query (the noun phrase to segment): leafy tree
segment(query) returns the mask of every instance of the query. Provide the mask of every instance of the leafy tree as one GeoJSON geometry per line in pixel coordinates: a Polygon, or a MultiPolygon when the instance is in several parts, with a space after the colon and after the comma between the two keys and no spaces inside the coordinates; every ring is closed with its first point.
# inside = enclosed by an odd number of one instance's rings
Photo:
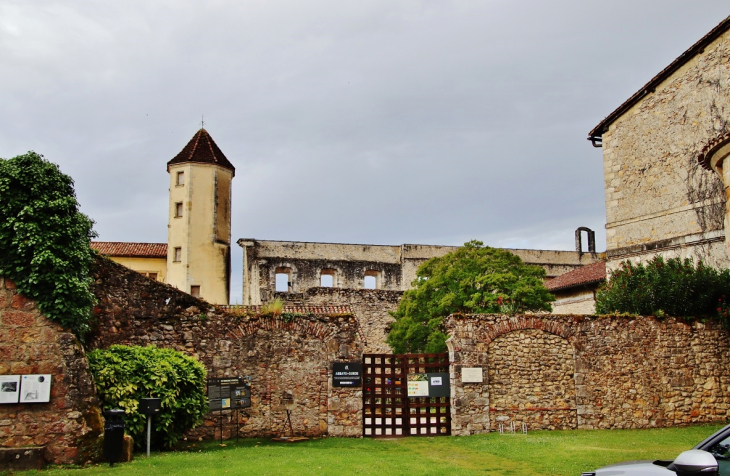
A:
{"type": "Polygon", "coordinates": [[[173,349],[164,349],[151,346],[146,347],[114,345],[107,349],[94,350],[88,353],[89,364],[104,410],[116,408],[125,409],[126,432],[132,436],[138,448],[142,448],[146,440],[146,416],[138,412],[139,399],[144,398],[161,398],[161,413],[155,416],[153,440],[168,448],[175,444],[185,432],[201,423],[208,407],[205,391],[206,371],[202,364],[195,359],[173,349]]]}
{"type": "Polygon", "coordinates": [[[36,300],[41,311],[49,318],[72,330],[80,337],[87,331],[91,306],[95,300],[90,289],[89,267],[93,259],[90,243],[91,238],[96,236],[92,229],[93,221],[79,211],[72,179],[61,172],[56,164],[51,163],[35,152],[30,152],[10,159],[0,159],[0,274],[12,279],[21,293],[27,297],[36,300]]]}
{"type": "Polygon", "coordinates": [[[396,320],[391,327],[387,341],[395,353],[442,352],[446,350],[445,339],[442,323],[444,318],[453,313],[519,313],[527,311],[552,311],[550,303],[555,300],[543,284],[545,270],[541,267],[524,264],[520,258],[507,250],[485,246],[479,241],[469,241],[456,250],[441,257],[433,258],[422,264],[417,271],[417,278],[412,284],[413,288],[405,292],[397,310],[392,314],[396,320]]]}
{"type": "Polygon", "coordinates": [[[704,265],[701,261],[695,266],[691,259],[673,258],[665,261],[660,255],[645,264],[634,264],[628,261],[622,263],[620,267],[611,274],[610,278],[597,293],[596,310],[598,314],[623,313],[646,315],[685,317],[716,316],[720,311],[719,306],[724,304],[726,295],[730,296],[730,271],[726,270],[720,271],[704,265]]]}

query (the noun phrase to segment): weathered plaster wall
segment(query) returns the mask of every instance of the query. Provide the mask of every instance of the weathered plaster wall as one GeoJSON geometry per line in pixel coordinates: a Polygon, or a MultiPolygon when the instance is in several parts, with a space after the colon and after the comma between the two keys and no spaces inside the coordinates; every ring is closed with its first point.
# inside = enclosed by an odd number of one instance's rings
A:
{"type": "MultiPolygon", "coordinates": [[[[99,302],[94,311],[97,321],[96,331],[90,343],[91,348],[105,348],[113,344],[146,345],[177,349],[195,357],[206,367],[209,377],[252,376],[252,407],[241,414],[241,435],[260,436],[288,434],[285,409],[281,398],[291,391],[296,407],[290,414],[295,433],[302,435],[356,436],[360,434],[362,396],[359,388],[338,390],[331,387],[331,362],[336,361],[360,360],[362,353],[358,322],[348,306],[288,306],[283,317],[260,316],[257,307],[236,307],[229,310],[211,306],[171,287],[151,280],[107,260],[99,259],[94,269],[95,289],[99,302]]],[[[213,437],[218,427],[218,413],[213,413],[205,420],[205,426],[190,433],[195,436],[213,437]]],[[[228,434],[236,425],[230,421],[232,413],[223,413],[226,424],[224,433],[228,434]]]]}
{"type": "Polygon", "coordinates": [[[276,293],[275,297],[279,297],[287,303],[301,305],[348,305],[358,320],[361,329],[365,353],[388,353],[392,351],[385,341],[390,324],[396,320],[388,313],[396,310],[404,292],[381,290],[324,288],[309,288],[305,293],[276,293]]]}
{"type": "Polygon", "coordinates": [[[167,274],[166,275],[167,266],[167,262],[165,258],[153,258],[131,257],[125,257],[109,256],[110,259],[124,266],[143,274],[156,273],[158,277],[155,279],[161,282],[166,282],[167,274]]]}
{"type": "Polygon", "coordinates": [[[181,290],[190,293],[192,286],[200,286],[200,296],[212,303],[225,305],[229,303],[230,261],[230,215],[232,170],[211,164],[193,163],[169,165],[170,182],[168,236],[167,282],[181,290]],[[184,173],[185,181],[180,185],[176,184],[177,174],[180,170],[184,173]],[[177,216],[176,203],[182,203],[182,216],[177,216]],[[175,252],[176,247],[181,248],[180,261],[175,260],[175,252]]]}
{"type": "Polygon", "coordinates": [[[730,32],[726,32],[614,122],[603,136],[603,151],[607,220],[607,253],[611,270],[615,267],[614,261],[629,257],[646,259],[665,249],[673,249],[675,254],[700,258],[726,268],[730,263],[724,249],[724,196],[719,176],[698,166],[697,157],[703,146],[713,138],[728,131],[730,118],[730,32]]]}
{"type": "Polygon", "coordinates": [[[673,318],[660,321],[652,317],[629,318],[585,316],[451,316],[446,324],[452,337],[449,344],[452,355],[452,402],[453,434],[461,435],[485,432],[514,421],[518,429],[523,421],[529,429],[550,428],[639,428],[671,426],[702,422],[725,421],[730,415],[730,339],[727,331],[712,323],[686,323],[673,318]],[[462,367],[481,367],[484,381],[480,383],[461,383],[462,367]]]}
{"type": "Polygon", "coordinates": [[[573,288],[553,292],[557,300],[552,303],[553,314],[584,314],[586,315],[595,314],[595,289],[573,288]]]}
{"type": "Polygon", "coordinates": [[[51,402],[33,404],[25,403],[0,405],[0,448],[11,448],[37,446],[44,446],[43,456],[46,461],[55,464],[81,464],[96,458],[101,444],[102,422],[98,407],[95,389],[83,349],[72,333],[44,317],[34,302],[18,293],[13,282],[0,276],[0,374],[18,375],[25,374],[51,374],[51,402]]]}
{"type": "MultiPolygon", "coordinates": [[[[415,278],[418,267],[428,259],[441,256],[458,248],[450,246],[415,245],[408,244],[395,246],[346,244],[272,241],[242,239],[237,242],[243,249],[243,304],[258,304],[271,300],[276,288],[276,273],[289,272],[291,285],[288,292],[301,293],[310,288],[321,286],[320,278],[324,270],[334,270],[333,287],[347,289],[363,289],[366,273],[377,273],[378,289],[394,291],[406,291],[415,278]]],[[[546,270],[548,279],[601,259],[596,253],[583,253],[568,251],[530,250],[508,250],[522,258],[525,263],[541,266],[546,270]]]]}

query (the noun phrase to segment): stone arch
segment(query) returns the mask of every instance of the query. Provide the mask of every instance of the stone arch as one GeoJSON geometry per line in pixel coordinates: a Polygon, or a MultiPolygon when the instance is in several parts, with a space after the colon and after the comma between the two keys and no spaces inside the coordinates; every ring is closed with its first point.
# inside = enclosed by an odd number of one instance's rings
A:
{"type": "Polygon", "coordinates": [[[519,431],[524,423],[528,429],[573,429],[577,427],[577,418],[574,347],[565,336],[543,329],[526,327],[501,333],[492,339],[486,351],[490,430],[497,430],[501,422],[506,427],[513,422],[519,431]]]}
{"type": "Polygon", "coordinates": [[[577,343],[576,338],[571,328],[562,322],[553,318],[542,318],[536,315],[520,315],[511,317],[502,321],[493,324],[482,326],[478,333],[479,342],[487,346],[495,339],[507,333],[517,330],[535,329],[544,331],[566,339],[575,348],[580,350],[580,345],[577,343]]]}
{"type": "Polygon", "coordinates": [[[702,167],[708,170],[715,170],[721,177],[723,176],[722,172],[723,166],[722,162],[730,153],[730,131],[725,133],[710,140],[702,149],[698,156],[698,160],[702,167]]]}

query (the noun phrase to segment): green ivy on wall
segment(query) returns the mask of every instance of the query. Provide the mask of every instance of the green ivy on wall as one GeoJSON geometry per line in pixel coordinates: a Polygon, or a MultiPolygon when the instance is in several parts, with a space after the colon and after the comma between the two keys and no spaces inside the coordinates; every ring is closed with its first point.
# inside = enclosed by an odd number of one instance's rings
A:
{"type": "Polygon", "coordinates": [[[38,307],[45,316],[71,330],[81,338],[89,330],[89,316],[94,297],[90,290],[89,268],[94,256],[90,246],[91,238],[96,236],[93,230],[93,221],[79,211],[72,179],[60,171],[57,165],[45,160],[42,155],[32,152],[9,159],[0,159],[0,275],[6,276],[14,281],[19,292],[38,303],[38,307]]]}

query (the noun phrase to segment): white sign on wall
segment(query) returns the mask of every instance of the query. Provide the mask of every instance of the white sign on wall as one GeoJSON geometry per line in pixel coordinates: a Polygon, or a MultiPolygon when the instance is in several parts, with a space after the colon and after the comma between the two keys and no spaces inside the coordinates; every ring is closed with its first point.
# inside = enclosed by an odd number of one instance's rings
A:
{"type": "Polygon", "coordinates": [[[19,403],[20,389],[20,375],[0,375],[0,404],[15,403],[19,403]]]}
{"type": "Polygon", "coordinates": [[[20,403],[41,403],[50,401],[51,379],[51,374],[34,374],[32,375],[22,375],[21,382],[21,386],[20,403]]]}
{"type": "Polygon", "coordinates": [[[462,368],[461,379],[462,383],[483,383],[483,370],[480,366],[476,368],[462,368]]]}

